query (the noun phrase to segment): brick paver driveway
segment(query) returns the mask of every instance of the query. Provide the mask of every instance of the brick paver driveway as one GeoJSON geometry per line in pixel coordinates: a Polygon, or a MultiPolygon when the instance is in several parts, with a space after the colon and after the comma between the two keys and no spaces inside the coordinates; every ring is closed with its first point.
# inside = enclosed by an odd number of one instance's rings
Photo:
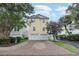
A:
{"type": "Polygon", "coordinates": [[[0,55],[25,55],[23,56],[30,55],[30,56],[37,55],[35,56],[40,55],[42,56],[43,54],[44,56],[47,55],[51,55],[49,56],[57,55],[55,56],[60,55],[74,55],[74,54],[61,47],[58,46],[53,43],[46,41],[29,41],[21,44],[15,45],[17,46],[7,47],[0,47],[0,55]]]}

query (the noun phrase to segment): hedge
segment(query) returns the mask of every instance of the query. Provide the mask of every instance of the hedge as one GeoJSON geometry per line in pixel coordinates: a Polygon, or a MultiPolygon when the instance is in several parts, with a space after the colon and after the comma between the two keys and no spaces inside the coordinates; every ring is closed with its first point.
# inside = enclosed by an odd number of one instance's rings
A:
{"type": "Polygon", "coordinates": [[[11,42],[10,40],[11,43],[15,43],[15,40],[17,40],[17,43],[23,42],[29,39],[28,38],[28,37],[23,38],[21,37],[10,37],[11,42]]]}
{"type": "Polygon", "coordinates": [[[66,37],[65,35],[64,35],[57,35],[58,38],[62,40],[67,38],[66,37]]]}
{"type": "Polygon", "coordinates": [[[0,44],[9,44],[10,43],[10,39],[0,39],[0,44]]]}
{"type": "Polygon", "coordinates": [[[68,36],[62,35],[58,35],[59,38],[65,40],[75,41],[79,41],[79,34],[74,34],[70,35],[66,35],[68,36]]]}
{"type": "Polygon", "coordinates": [[[17,40],[17,43],[23,42],[29,39],[28,38],[28,37],[23,38],[21,37],[15,37],[17,38],[13,37],[9,37],[9,39],[0,39],[0,44],[6,44],[15,43],[15,40],[17,40]]]}
{"type": "Polygon", "coordinates": [[[67,40],[75,41],[79,41],[79,35],[77,34],[73,35],[71,35],[66,37],[67,40]]]}

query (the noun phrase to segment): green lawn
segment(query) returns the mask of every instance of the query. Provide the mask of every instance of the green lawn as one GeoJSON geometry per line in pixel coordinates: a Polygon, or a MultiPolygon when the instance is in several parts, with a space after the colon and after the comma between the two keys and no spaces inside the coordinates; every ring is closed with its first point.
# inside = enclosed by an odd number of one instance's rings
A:
{"type": "Polygon", "coordinates": [[[66,44],[62,42],[54,42],[55,44],[64,48],[70,51],[71,52],[75,53],[79,50],[77,48],[69,44],[66,44]]]}

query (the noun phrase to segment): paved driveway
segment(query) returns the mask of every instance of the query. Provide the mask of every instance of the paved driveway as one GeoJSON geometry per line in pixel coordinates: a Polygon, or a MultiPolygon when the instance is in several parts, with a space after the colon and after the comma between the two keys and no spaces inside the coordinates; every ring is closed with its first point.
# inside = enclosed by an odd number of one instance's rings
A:
{"type": "Polygon", "coordinates": [[[35,56],[39,55],[42,56],[42,55],[46,56],[44,55],[51,55],[49,56],[57,55],[55,56],[60,55],[74,55],[74,54],[61,47],[58,46],[53,43],[46,41],[29,41],[21,44],[15,45],[17,46],[7,47],[0,47],[0,55],[24,55],[24,56],[28,55],[32,56],[37,55],[35,56]]]}

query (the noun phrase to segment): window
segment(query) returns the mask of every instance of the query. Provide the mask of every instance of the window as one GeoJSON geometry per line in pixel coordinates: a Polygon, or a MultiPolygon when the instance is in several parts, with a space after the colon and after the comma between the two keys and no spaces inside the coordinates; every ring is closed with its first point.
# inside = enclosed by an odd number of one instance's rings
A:
{"type": "Polygon", "coordinates": [[[45,31],[45,27],[44,26],[42,30],[45,31]]]}
{"type": "Polygon", "coordinates": [[[43,23],[45,23],[45,20],[43,20],[43,23]]]}
{"type": "Polygon", "coordinates": [[[33,29],[34,32],[36,30],[34,26],[33,29]]]}

